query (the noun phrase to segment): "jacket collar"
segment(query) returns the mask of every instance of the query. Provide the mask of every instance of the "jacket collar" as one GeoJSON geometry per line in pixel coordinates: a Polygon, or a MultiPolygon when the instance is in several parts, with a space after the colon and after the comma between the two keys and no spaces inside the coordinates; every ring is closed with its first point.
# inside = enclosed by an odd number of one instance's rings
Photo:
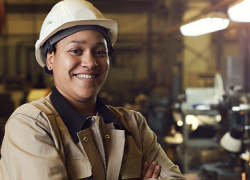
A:
{"type": "MultiPolygon", "coordinates": [[[[89,121],[87,121],[88,117],[91,117],[88,115],[82,114],[77,111],[74,109],[72,107],[60,93],[56,88],[53,88],[52,93],[50,97],[52,104],[56,110],[59,114],[69,131],[75,143],[79,141],[77,134],[80,131],[85,129],[89,127],[89,121]]],[[[106,124],[113,123],[116,129],[121,129],[125,130],[125,134],[127,135],[131,135],[131,133],[116,119],[112,113],[107,107],[101,100],[98,96],[96,102],[96,110],[102,115],[103,119],[106,124]]]]}

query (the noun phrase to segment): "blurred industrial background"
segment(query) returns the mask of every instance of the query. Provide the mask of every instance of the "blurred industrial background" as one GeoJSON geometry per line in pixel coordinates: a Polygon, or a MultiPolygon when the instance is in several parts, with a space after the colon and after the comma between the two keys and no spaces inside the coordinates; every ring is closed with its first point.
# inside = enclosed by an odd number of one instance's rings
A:
{"type": "MultiPolygon", "coordinates": [[[[244,21],[229,14],[229,9],[238,6],[245,2],[244,6],[249,12],[250,7],[249,0],[133,0],[88,0],[95,6],[108,18],[116,20],[119,26],[118,40],[114,48],[115,51],[110,60],[110,69],[108,78],[99,95],[105,103],[115,106],[121,106],[141,112],[145,117],[152,130],[157,134],[159,142],[173,162],[180,166],[187,179],[216,180],[226,180],[250,179],[249,155],[250,147],[250,137],[248,132],[250,128],[249,114],[250,110],[250,26],[249,21],[250,13],[244,12],[244,8],[236,13],[242,15],[244,21]],[[205,24],[192,26],[190,32],[185,31],[184,26],[205,18],[210,18],[205,24]],[[222,18],[221,22],[217,22],[218,27],[221,23],[225,26],[217,30],[211,30],[207,25],[212,24],[212,18],[217,19],[222,18]],[[209,32],[196,32],[200,30],[209,32]]],[[[34,45],[39,36],[41,25],[46,15],[58,0],[0,0],[0,125],[0,141],[4,134],[4,125],[11,114],[18,106],[47,95],[53,86],[53,77],[44,73],[42,68],[36,63],[34,45]]]]}

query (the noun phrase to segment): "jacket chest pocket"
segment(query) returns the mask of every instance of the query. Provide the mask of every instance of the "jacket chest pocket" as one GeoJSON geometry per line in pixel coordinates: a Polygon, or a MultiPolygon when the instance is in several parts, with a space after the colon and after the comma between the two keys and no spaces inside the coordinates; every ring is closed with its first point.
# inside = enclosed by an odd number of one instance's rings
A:
{"type": "Polygon", "coordinates": [[[69,175],[70,176],[72,180],[79,180],[83,179],[90,180],[93,178],[91,178],[92,174],[91,165],[88,159],[75,159],[71,158],[73,159],[67,159],[67,167],[69,175]]]}
{"type": "Polygon", "coordinates": [[[122,179],[139,179],[141,175],[142,161],[142,154],[138,149],[136,145],[132,136],[127,136],[126,139],[125,143],[123,161],[122,159],[121,175],[122,179]]]}

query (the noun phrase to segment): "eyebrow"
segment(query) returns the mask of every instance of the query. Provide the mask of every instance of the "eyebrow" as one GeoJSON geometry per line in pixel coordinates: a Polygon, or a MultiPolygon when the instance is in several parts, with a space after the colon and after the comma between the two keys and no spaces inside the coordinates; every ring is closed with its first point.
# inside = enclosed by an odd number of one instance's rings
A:
{"type": "Polygon", "coordinates": [[[82,44],[86,44],[86,41],[71,41],[69,44],[71,43],[82,44]]]}
{"type": "MultiPolygon", "coordinates": [[[[87,44],[87,42],[85,41],[72,41],[68,44],[74,43],[79,44],[87,44]]],[[[97,46],[104,46],[106,45],[102,42],[98,42],[94,45],[97,46]]]]}

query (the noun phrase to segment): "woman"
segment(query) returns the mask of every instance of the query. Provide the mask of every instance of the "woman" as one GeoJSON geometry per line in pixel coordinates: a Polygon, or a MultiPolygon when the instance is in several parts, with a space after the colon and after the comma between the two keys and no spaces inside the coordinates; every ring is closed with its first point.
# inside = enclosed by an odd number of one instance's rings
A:
{"type": "Polygon", "coordinates": [[[47,73],[53,74],[55,86],[51,94],[44,98],[19,107],[11,116],[6,125],[6,131],[1,150],[2,156],[0,170],[1,180],[27,180],[31,179],[42,180],[48,179],[59,180],[70,179],[74,180],[83,179],[107,180],[124,179],[154,179],[161,178],[167,180],[184,179],[179,170],[168,158],[157,142],[154,134],[148,127],[144,118],[136,112],[104,105],[97,95],[106,79],[109,67],[109,58],[113,51],[113,46],[117,37],[117,23],[112,20],[108,20],[89,2],[82,0],[65,0],[56,4],[46,18],[41,29],[40,37],[36,44],[36,57],[39,64],[44,68],[47,73]],[[151,163],[150,167],[147,162],[151,163]]]}

